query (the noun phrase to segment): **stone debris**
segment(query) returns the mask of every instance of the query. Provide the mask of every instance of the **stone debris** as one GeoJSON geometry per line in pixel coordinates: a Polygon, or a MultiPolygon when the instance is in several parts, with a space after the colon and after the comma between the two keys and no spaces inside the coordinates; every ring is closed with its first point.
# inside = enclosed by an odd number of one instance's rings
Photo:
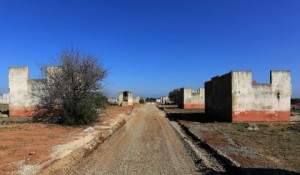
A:
{"type": "Polygon", "coordinates": [[[245,126],[246,129],[251,130],[259,130],[258,126],[254,123],[246,123],[245,126]]]}
{"type": "Polygon", "coordinates": [[[93,127],[89,127],[85,129],[84,128],[84,132],[88,133],[92,133],[96,131],[95,130],[93,127]]]}

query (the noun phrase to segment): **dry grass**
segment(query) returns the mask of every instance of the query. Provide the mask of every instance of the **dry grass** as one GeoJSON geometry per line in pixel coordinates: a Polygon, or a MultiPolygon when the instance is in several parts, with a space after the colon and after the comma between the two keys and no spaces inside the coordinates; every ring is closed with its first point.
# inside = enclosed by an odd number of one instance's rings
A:
{"type": "Polygon", "coordinates": [[[206,127],[215,127],[229,135],[236,140],[242,144],[250,147],[254,149],[263,154],[280,166],[281,168],[288,169],[300,172],[300,123],[258,123],[257,125],[259,129],[258,131],[249,130],[245,128],[245,124],[241,123],[207,123],[202,125],[206,125],[206,127]]]}

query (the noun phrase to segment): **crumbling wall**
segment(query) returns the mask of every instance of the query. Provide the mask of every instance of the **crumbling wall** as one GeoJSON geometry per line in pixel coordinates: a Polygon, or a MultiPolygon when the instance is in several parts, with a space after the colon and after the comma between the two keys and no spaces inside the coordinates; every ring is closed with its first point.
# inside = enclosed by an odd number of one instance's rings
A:
{"type": "Polygon", "coordinates": [[[169,104],[169,97],[165,96],[164,96],[160,98],[160,103],[163,104],[169,104]]]}
{"type": "Polygon", "coordinates": [[[136,104],[140,103],[140,99],[142,99],[138,96],[137,96],[133,98],[133,103],[138,103],[136,104]]]}
{"type": "Polygon", "coordinates": [[[290,71],[270,71],[270,84],[258,84],[252,81],[252,72],[232,72],[233,102],[233,113],[232,120],[235,121],[290,121],[290,114],[291,84],[290,71]]]}
{"type": "Polygon", "coordinates": [[[181,88],[179,92],[178,103],[179,107],[185,109],[194,109],[192,108],[204,109],[205,107],[205,99],[204,88],[199,88],[198,90],[194,90],[190,88],[181,88]]]}
{"type": "Polygon", "coordinates": [[[29,71],[28,67],[11,67],[9,70],[9,116],[12,117],[29,117],[34,115],[36,111],[35,110],[35,106],[38,102],[38,93],[43,93],[42,91],[43,81],[47,81],[47,79],[29,79],[29,71]]]}
{"type": "Polygon", "coordinates": [[[132,92],[128,91],[123,91],[125,92],[119,92],[118,95],[118,105],[121,106],[129,106],[133,105],[133,96],[132,92]]]}
{"type": "Polygon", "coordinates": [[[228,74],[218,77],[213,78],[211,81],[205,83],[206,93],[206,98],[205,102],[206,106],[206,111],[208,115],[214,116],[221,120],[242,122],[247,121],[290,121],[290,108],[291,86],[290,71],[271,71],[270,76],[270,84],[257,84],[252,79],[252,71],[233,71],[228,74]]]}

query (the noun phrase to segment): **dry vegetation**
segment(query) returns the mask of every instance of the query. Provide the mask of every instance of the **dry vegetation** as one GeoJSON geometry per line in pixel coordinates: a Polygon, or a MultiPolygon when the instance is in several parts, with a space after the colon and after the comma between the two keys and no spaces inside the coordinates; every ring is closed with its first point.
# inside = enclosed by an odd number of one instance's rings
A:
{"type": "Polygon", "coordinates": [[[208,143],[220,149],[229,155],[230,157],[248,167],[260,167],[277,168],[300,172],[300,123],[257,123],[258,130],[249,130],[246,128],[244,123],[203,123],[180,121],[184,125],[188,126],[191,131],[208,143]]]}

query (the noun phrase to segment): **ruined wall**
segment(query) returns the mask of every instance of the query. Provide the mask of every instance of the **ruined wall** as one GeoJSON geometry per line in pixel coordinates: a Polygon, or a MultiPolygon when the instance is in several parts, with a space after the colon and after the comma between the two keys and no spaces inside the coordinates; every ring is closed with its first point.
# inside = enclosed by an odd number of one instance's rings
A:
{"type": "Polygon", "coordinates": [[[0,103],[3,104],[9,104],[9,94],[0,94],[0,103]]]}
{"type": "Polygon", "coordinates": [[[11,67],[9,70],[9,116],[12,117],[26,117],[33,116],[35,113],[35,106],[37,102],[38,104],[38,99],[36,95],[39,93],[42,93],[41,88],[42,90],[43,81],[46,81],[46,79],[29,79],[29,71],[28,67],[11,67]]]}
{"type": "Polygon", "coordinates": [[[231,73],[215,77],[210,80],[212,81],[205,82],[205,111],[208,116],[216,119],[222,121],[231,121],[232,115],[232,104],[231,85],[231,73]]]}
{"type": "Polygon", "coordinates": [[[211,81],[205,83],[205,87],[206,97],[205,101],[207,114],[215,117],[219,120],[242,122],[249,121],[290,121],[290,108],[291,86],[290,71],[271,71],[270,78],[271,79],[270,84],[257,84],[252,79],[252,71],[233,71],[228,74],[218,77],[213,78],[211,81]]]}
{"type": "Polygon", "coordinates": [[[178,106],[181,108],[186,109],[194,109],[192,108],[204,109],[205,105],[205,99],[204,88],[199,88],[198,90],[194,90],[190,88],[181,88],[179,92],[178,102],[178,106]]]}
{"type": "Polygon", "coordinates": [[[169,104],[169,97],[165,96],[164,96],[160,98],[160,103],[163,104],[169,104]]]}
{"type": "Polygon", "coordinates": [[[33,111],[33,107],[31,101],[32,97],[30,93],[29,92],[29,85],[28,81],[29,79],[29,72],[28,67],[13,67],[9,69],[9,87],[10,93],[9,91],[10,98],[9,109],[9,113],[10,117],[22,117],[31,116],[33,111]]]}
{"type": "Polygon", "coordinates": [[[123,98],[123,92],[119,92],[118,95],[118,105],[121,106],[122,106],[123,98]]]}
{"type": "Polygon", "coordinates": [[[246,72],[240,71],[238,72],[232,72],[232,93],[233,99],[232,103],[233,105],[232,112],[233,110],[232,119],[234,121],[290,121],[290,109],[291,87],[291,80],[289,71],[270,71],[270,84],[258,84],[252,81],[252,72],[246,72]]]}
{"type": "Polygon", "coordinates": [[[133,98],[133,103],[138,103],[136,104],[140,103],[140,99],[142,99],[138,96],[137,96],[133,98]]]}
{"type": "Polygon", "coordinates": [[[125,92],[119,92],[118,95],[118,105],[121,106],[129,106],[133,105],[133,96],[132,92],[128,91],[123,91],[125,92]]]}

